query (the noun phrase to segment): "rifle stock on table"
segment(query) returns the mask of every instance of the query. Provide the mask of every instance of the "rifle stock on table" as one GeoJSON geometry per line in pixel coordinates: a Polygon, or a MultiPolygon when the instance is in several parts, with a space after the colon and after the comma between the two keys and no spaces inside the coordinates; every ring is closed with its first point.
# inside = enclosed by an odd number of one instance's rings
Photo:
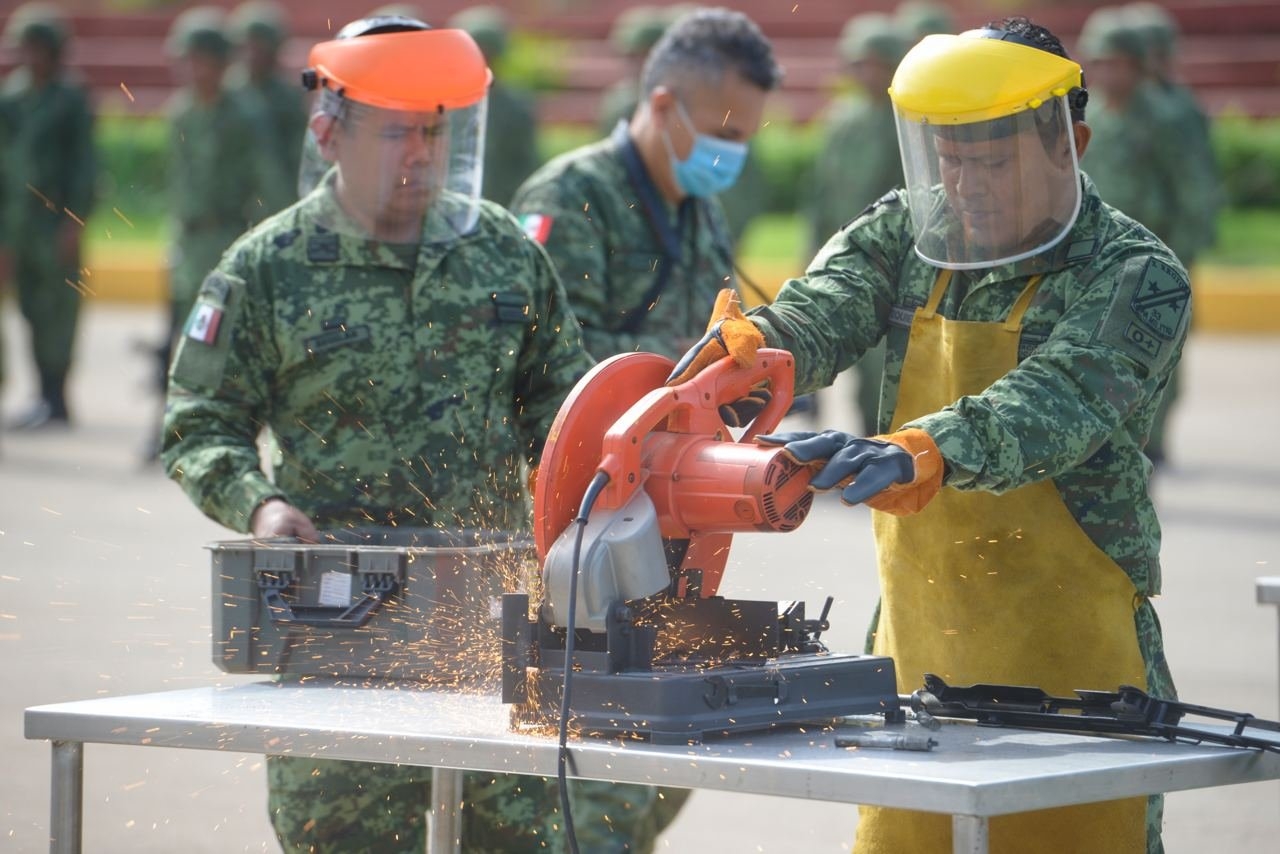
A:
{"type": "Polygon", "coordinates": [[[1223,710],[1152,697],[1134,686],[1121,686],[1116,692],[1076,690],[1077,698],[1052,697],[1037,687],[980,684],[964,687],[950,686],[933,674],[925,674],[925,686],[906,700],[919,717],[956,717],[976,720],[979,724],[1106,734],[1153,736],[1169,740],[1195,743],[1212,742],[1231,746],[1280,752],[1280,736],[1269,738],[1246,732],[1250,730],[1280,733],[1280,722],[1259,719],[1250,714],[1223,710]],[[1188,724],[1183,720],[1190,715],[1235,724],[1231,731],[1188,724]]]}

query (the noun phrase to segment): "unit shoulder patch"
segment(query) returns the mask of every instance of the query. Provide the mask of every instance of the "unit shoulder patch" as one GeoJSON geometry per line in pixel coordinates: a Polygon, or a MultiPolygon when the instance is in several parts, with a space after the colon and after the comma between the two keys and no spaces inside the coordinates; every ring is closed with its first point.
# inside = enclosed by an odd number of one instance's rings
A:
{"type": "Polygon", "coordinates": [[[1135,315],[1150,331],[1164,341],[1171,341],[1176,337],[1190,306],[1191,291],[1188,280],[1179,270],[1159,259],[1150,258],[1141,275],[1141,283],[1135,291],[1130,304],[1135,315]]]}

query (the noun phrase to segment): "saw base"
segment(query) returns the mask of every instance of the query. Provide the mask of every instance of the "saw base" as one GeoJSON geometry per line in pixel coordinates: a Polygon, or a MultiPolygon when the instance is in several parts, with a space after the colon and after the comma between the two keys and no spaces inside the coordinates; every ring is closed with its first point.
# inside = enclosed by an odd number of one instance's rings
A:
{"type": "MultiPolygon", "coordinates": [[[[827,722],[848,715],[884,714],[888,721],[902,720],[892,659],[886,657],[797,652],[766,661],[711,666],[657,665],[650,671],[608,672],[582,670],[572,677],[570,727],[583,735],[640,735],[657,744],[699,743],[708,736],[827,722]]],[[[542,726],[557,720],[563,686],[563,669],[543,668],[529,673],[532,700],[512,706],[512,724],[542,726]]]]}

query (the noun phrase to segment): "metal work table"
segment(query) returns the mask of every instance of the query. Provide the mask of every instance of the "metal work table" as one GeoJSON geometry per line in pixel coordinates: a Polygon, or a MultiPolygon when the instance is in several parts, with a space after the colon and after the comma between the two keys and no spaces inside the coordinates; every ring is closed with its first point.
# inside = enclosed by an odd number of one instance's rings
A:
{"type": "MultiPolygon", "coordinates": [[[[571,742],[577,777],[762,794],[940,812],[953,815],[954,853],[985,853],[989,816],[1154,793],[1280,778],[1280,754],[1215,746],[983,727],[955,721],[932,734],[940,744],[931,752],[836,749],[832,731],[819,726],[714,739],[698,745],[660,746],[637,740],[587,738],[571,742]]],[[[555,776],[558,751],[554,737],[511,732],[506,708],[496,696],[421,689],[265,682],[96,699],[27,708],[24,735],[53,742],[51,851],[79,852],[84,742],[219,750],[259,754],[317,755],[327,758],[555,776]]],[[[867,718],[839,730],[882,726],[880,719],[867,718]]],[[[445,772],[441,783],[456,784],[458,775],[445,772]]]]}

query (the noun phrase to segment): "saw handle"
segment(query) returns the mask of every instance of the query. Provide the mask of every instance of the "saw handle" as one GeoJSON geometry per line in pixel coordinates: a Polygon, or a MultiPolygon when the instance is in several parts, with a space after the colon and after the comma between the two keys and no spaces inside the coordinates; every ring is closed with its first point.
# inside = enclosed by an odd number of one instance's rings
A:
{"type": "Polygon", "coordinates": [[[746,396],[762,380],[769,380],[771,397],[740,440],[749,444],[755,436],[772,431],[789,411],[794,395],[794,359],[789,351],[761,347],[750,366],[738,367],[732,357],[726,356],[679,385],[659,387],[649,392],[629,408],[607,431],[602,442],[602,458],[598,469],[610,478],[600,498],[599,508],[617,509],[623,506],[643,479],[642,454],[645,436],[662,425],[667,432],[711,436],[733,441],[719,411],[720,406],[746,396]]]}

